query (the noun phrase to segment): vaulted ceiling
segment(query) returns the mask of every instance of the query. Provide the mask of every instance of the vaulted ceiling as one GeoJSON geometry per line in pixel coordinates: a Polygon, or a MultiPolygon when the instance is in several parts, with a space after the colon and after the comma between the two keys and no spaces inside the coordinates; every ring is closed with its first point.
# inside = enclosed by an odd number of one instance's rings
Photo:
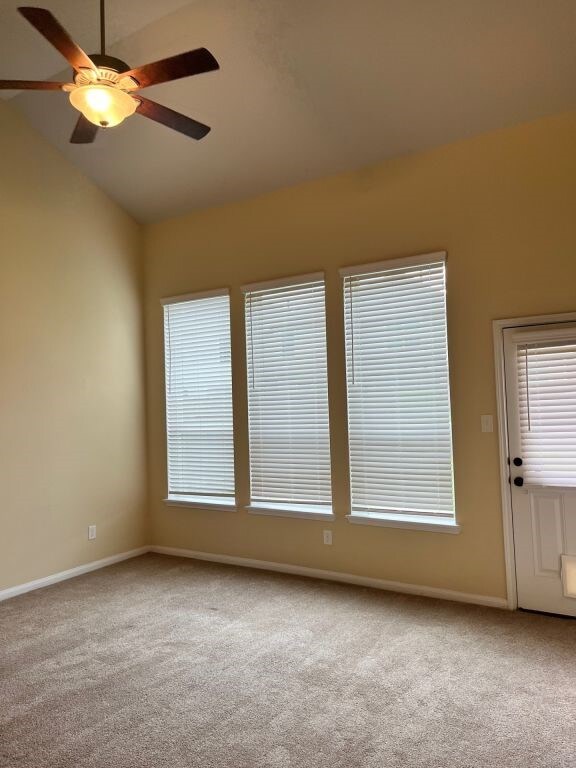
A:
{"type": "MultiPolygon", "coordinates": [[[[222,70],[148,89],[147,96],[213,126],[210,134],[198,143],[135,115],[117,128],[101,131],[93,146],[69,145],[68,139],[77,116],[63,93],[5,93],[42,134],[137,219],[147,221],[258,194],[308,179],[358,167],[576,106],[576,0],[303,0],[108,0],[108,33],[110,53],[136,65],[204,45],[219,59],[222,70]]],[[[0,9],[0,78],[71,79],[59,56],[16,12],[18,0],[3,0],[0,9]]],[[[98,4],[96,0],[34,0],[51,10],[88,53],[98,50],[98,4]]]]}

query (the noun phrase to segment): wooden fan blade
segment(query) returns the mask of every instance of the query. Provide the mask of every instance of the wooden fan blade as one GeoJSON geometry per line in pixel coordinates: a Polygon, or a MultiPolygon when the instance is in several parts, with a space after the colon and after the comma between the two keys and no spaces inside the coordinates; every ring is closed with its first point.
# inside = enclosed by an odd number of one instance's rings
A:
{"type": "Polygon", "coordinates": [[[202,138],[210,131],[210,127],[205,125],[171,109],[138,95],[134,97],[140,102],[136,112],[145,116],[174,130],[184,134],[191,138],[198,140],[202,138]]]}
{"type": "Polygon", "coordinates": [[[34,90],[62,90],[62,88],[65,83],[46,81],[34,81],[12,80],[0,80],[0,89],[19,90],[25,90],[29,89],[34,90]]]}
{"type": "Polygon", "coordinates": [[[201,139],[210,131],[210,127],[160,104],[138,95],[134,97],[140,102],[136,112],[146,117],[197,140],[201,139]]]}
{"type": "Polygon", "coordinates": [[[29,7],[18,7],[19,11],[35,29],[57,49],[76,71],[82,68],[96,69],[95,65],[79,46],[75,43],[66,31],[49,11],[41,8],[29,7]]]}
{"type": "Polygon", "coordinates": [[[137,80],[141,88],[219,69],[219,64],[211,53],[206,48],[201,48],[180,54],[136,68],[123,74],[123,76],[131,76],[137,80]]]}
{"type": "Polygon", "coordinates": [[[84,115],[80,115],[70,139],[70,143],[77,144],[87,144],[93,142],[98,132],[98,127],[85,118],[84,115]]]}

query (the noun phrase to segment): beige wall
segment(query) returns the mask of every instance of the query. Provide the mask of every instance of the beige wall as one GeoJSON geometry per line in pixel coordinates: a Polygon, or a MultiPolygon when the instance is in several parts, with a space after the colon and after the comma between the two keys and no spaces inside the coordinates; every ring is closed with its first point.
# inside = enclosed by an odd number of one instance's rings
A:
{"type": "Polygon", "coordinates": [[[150,226],[146,232],[149,414],[152,538],[155,544],[272,560],[493,596],[505,596],[497,437],[480,433],[480,414],[496,413],[491,322],[495,318],[576,310],[576,112],[501,131],[360,171],[283,190],[261,198],[209,210],[150,226]],[[242,305],[239,287],[242,283],[325,269],[328,295],[328,330],[335,521],[333,547],[322,545],[322,522],[166,507],[162,502],[166,477],[160,297],[224,286],[232,288],[234,379],[238,493],[241,504],[248,499],[248,470],[245,369],[242,305]],[[337,269],[341,266],[444,249],[448,250],[449,314],[457,515],[463,529],[460,535],[349,525],[344,518],[348,507],[342,307],[337,269]]]}
{"type": "Polygon", "coordinates": [[[276,561],[494,596],[505,595],[496,435],[480,433],[480,414],[496,413],[490,320],[499,317],[576,310],[576,112],[550,118],[367,169],[283,190],[262,198],[199,212],[148,227],[145,233],[147,273],[149,478],[146,474],[140,256],[142,247],[140,228],[41,139],[8,106],[0,102],[0,145],[3,151],[0,202],[0,589],[149,543],[276,561]],[[326,270],[335,523],[166,507],[162,337],[160,297],[225,286],[232,288],[234,383],[238,495],[241,506],[249,500],[245,369],[241,283],[318,270],[326,270]],[[342,307],[337,269],[341,266],[443,249],[449,252],[449,311],[457,512],[463,530],[459,536],[347,524],[348,503],[342,307]],[[322,545],[323,527],[334,530],[333,547],[322,545]],[[147,531],[146,502],[147,479],[150,487],[151,531],[147,531]],[[87,542],[86,529],[91,522],[98,526],[98,539],[87,542]]]}
{"type": "Polygon", "coordinates": [[[0,146],[2,157],[0,176],[0,589],[130,549],[145,544],[146,495],[143,362],[140,256],[141,234],[137,225],[49,146],[5,103],[0,101],[0,146]],[[87,541],[87,525],[97,524],[97,540],[87,541]]]}

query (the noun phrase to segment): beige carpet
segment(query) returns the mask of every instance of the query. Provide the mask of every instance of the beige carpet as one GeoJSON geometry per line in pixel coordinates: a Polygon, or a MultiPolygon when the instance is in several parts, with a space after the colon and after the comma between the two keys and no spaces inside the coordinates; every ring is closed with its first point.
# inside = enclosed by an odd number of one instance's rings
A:
{"type": "Polygon", "coordinates": [[[518,768],[576,767],[576,621],[467,606],[242,569],[152,555],[148,555],[0,604],[0,765],[4,768],[357,768],[518,768]]]}

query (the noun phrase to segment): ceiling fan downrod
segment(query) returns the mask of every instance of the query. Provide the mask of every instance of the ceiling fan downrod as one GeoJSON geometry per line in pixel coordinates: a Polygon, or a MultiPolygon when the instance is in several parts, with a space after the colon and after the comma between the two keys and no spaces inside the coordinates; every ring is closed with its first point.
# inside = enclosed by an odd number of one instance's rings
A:
{"type": "Polygon", "coordinates": [[[105,0],[100,0],[100,39],[101,55],[104,57],[105,53],[105,0]]]}
{"type": "Polygon", "coordinates": [[[129,70],[129,66],[123,61],[115,57],[106,55],[106,15],[105,0],[99,0],[100,20],[100,54],[89,54],[93,63],[101,71],[106,69],[120,74],[129,70]]]}

